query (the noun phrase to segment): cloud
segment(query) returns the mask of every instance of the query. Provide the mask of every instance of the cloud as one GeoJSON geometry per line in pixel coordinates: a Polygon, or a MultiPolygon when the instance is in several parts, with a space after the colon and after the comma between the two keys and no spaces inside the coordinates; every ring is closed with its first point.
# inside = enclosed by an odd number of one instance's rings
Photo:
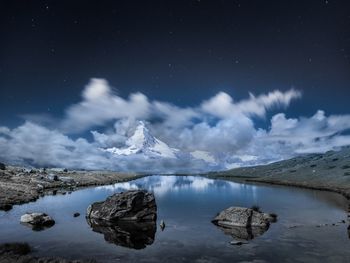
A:
{"type": "Polygon", "coordinates": [[[350,115],[334,115],[326,116],[324,111],[319,110],[312,117],[288,118],[284,113],[280,113],[273,116],[271,120],[271,127],[267,130],[258,130],[256,134],[244,151],[248,154],[253,155],[255,153],[264,154],[260,156],[256,155],[258,157],[256,161],[260,163],[282,159],[286,159],[299,154],[312,153],[320,153],[347,145],[350,145],[350,136],[345,134],[350,128],[350,115]]]}
{"type": "Polygon", "coordinates": [[[267,110],[275,106],[286,107],[290,104],[293,99],[301,98],[301,92],[293,89],[291,89],[284,93],[280,91],[276,90],[265,95],[264,94],[256,97],[250,92],[250,98],[239,102],[234,102],[233,98],[229,95],[227,93],[221,92],[212,98],[204,102],[201,106],[204,112],[208,113],[214,116],[221,118],[231,118],[235,115],[242,115],[251,116],[256,115],[254,116],[264,117],[267,110]]]}
{"type": "Polygon", "coordinates": [[[74,140],[56,130],[51,130],[28,121],[22,125],[12,130],[5,127],[0,127],[0,160],[9,163],[20,165],[30,165],[42,167],[58,167],[88,169],[140,172],[166,172],[187,171],[191,170],[196,172],[201,171],[206,167],[202,161],[180,160],[156,159],[146,159],[142,156],[116,157],[106,152],[102,151],[99,147],[101,142],[95,141],[89,143],[86,139],[80,138],[74,140]]]}
{"type": "Polygon", "coordinates": [[[102,125],[112,120],[115,120],[123,118],[146,119],[150,113],[150,105],[146,96],[141,93],[132,93],[127,100],[120,97],[113,93],[111,88],[106,80],[102,79],[91,79],[90,83],[85,88],[82,95],[83,99],[80,103],[74,105],[68,108],[66,112],[66,117],[61,124],[61,128],[66,132],[79,132],[84,131],[92,127],[102,125]]]}
{"type": "Polygon", "coordinates": [[[350,144],[350,136],[346,134],[350,127],[350,115],[334,115],[328,116],[321,110],[310,117],[289,118],[283,113],[275,114],[270,121],[270,127],[266,129],[256,127],[255,118],[265,118],[267,111],[273,108],[282,110],[290,105],[293,100],[301,97],[301,92],[293,89],[283,92],[278,90],[257,96],[250,94],[247,99],[236,101],[227,93],[221,92],[194,107],[183,107],[162,101],[151,101],[142,93],[132,93],[126,100],[116,94],[105,79],[92,79],[82,92],[82,101],[67,107],[65,117],[61,120],[51,120],[47,115],[44,122],[35,122],[43,117],[32,117],[17,128],[0,127],[0,160],[10,163],[75,168],[144,172],[196,172],[221,167],[232,167],[265,163],[291,157],[300,153],[321,152],[350,144]],[[152,134],[172,147],[177,148],[187,153],[195,151],[214,159],[218,166],[209,166],[202,160],[196,160],[189,158],[177,159],[146,159],[142,155],[130,156],[116,156],[100,149],[111,147],[125,147],[127,139],[132,135],[139,120],[144,120],[152,134]],[[91,132],[92,140],[79,136],[79,132],[91,132]],[[72,139],[72,133],[78,133],[78,139],[72,139]]]}
{"type": "Polygon", "coordinates": [[[0,128],[0,139],[1,159],[10,163],[21,164],[25,163],[33,165],[44,166],[67,167],[67,168],[80,167],[84,166],[88,169],[94,169],[97,167],[102,167],[111,168],[105,156],[92,144],[82,138],[74,140],[66,136],[55,130],[51,130],[28,121],[22,125],[12,130],[4,128],[0,128]]]}

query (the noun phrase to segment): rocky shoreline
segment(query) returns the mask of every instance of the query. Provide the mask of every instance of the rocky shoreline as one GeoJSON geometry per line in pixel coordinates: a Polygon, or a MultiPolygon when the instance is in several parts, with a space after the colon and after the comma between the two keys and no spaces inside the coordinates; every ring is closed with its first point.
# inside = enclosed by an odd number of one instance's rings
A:
{"type": "Polygon", "coordinates": [[[209,173],[205,175],[210,178],[244,182],[273,184],[305,188],[317,190],[329,191],[338,193],[350,200],[350,148],[346,147],[338,151],[330,151],[323,154],[312,154],[296,157],[289,160],[281,161],[266,165],[238,168],[226,171],[209,173]]]}
{"type": "Polygon", "coordinates": [[[26,203],[37,200],[38,198],[46,195],[65,194],[76,190],[80,188],[101,185],[105,185],[132,180],[142,177],[143,175],[102,171],[70,171],[66,169],[28,169],[21,167],[9,166],[5,166],[5,169],[0,169],[0,210],[11,210],[13,205],[26,203]]]}

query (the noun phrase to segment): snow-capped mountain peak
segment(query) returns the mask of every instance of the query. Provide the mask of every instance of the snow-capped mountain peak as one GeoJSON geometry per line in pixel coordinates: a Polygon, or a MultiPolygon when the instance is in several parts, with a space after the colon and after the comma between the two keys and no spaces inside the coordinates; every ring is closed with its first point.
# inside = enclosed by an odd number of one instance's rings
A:
{"type": "Polygon", "coordinates": [[[134,134],[126,141],[126,148],[118,148],[114,147],[106,149],[106,151],[110,152],[117,155],[123,155],[142,154],[146,157],[154,158],[158,157],[167,158],[176,158],[176,154],[178,150],[170,147],[165,143],[154,137],[150,132],[143,121],[139,121],[138,125],[135,130],[134,134]]]}
{"type": "Polygon", "coordinates": [[[139,121],[139,123],[135,130],[134,134],[126,141],[126,145],[129,146],[133,146],[137,148],[153,147],[157,142],[157,139],[151,135],[149,130],[148,129],[142,121],[139,121]]]}

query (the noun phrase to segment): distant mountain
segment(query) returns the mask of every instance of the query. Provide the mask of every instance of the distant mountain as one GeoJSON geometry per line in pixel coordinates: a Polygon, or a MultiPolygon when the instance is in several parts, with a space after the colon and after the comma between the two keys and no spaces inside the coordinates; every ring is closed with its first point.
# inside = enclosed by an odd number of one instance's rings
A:
{"type": "Polygon", "coordinates": [[[205,165],[210,166],[216,166],[218,165],[214,157],[210,153],[203,151],[186,152],[175,148],[171,147],[164,142],[154,137],[146,126],[144,122],[140,121],[139,122],[132,136],[127,139],[126,143],[126,147],[122,148],[112,147],[104,150],[118,156],[142,156],[147,159],[169,159],[173,161],[181,161],[185,160],[187,161],[191,160],[202,161],[205,165]]]}

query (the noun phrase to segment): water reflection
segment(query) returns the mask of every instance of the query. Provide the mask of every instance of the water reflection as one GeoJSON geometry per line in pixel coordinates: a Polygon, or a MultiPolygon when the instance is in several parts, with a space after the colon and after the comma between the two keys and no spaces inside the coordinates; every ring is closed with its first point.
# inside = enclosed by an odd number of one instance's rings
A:
{"type": "MultiPolygon", "coordinates": [[[[204,177],[194,176],[150,176],[142,179],[142,181],[126,182],[113,185],[106,186],[102,186],[95,188],[97,192],[102,189],[107,190],[114,192],[129,190],[134,189],[146,189],[153,192],[158,196],[162,196],[170,192],[178,192],[186,189],[197,192],[203,192],[210,188],[211,189],[218,189],[216,188],[225,189],[223,188],[231,189],[239,189],[245,186],[244,185],[232,182],[226,181],[209,179],[204,177]]],[[[252,194],[254,197],[255,186],[249,186],[249,189],[252,190],[252,194]]]]}
{"type": "Polygon", "coordinates": [[[155,238],[156,228],[156,222],[122,222],[114,223],[92,219],[87,219],[87,222],[94,232],[100,233],[104,235],[104,239],[109,243],[117,244],[115,245],[120,246],[136,249],[142,249],[149,245],[153,244],[155,238]]]}
{"type": "Polygon", "coordinates": [[[264,234],[269,228],[268,226],[266,227],[238,227],[224,228],[226,227],[216,226],[221,230],[225,233],[225,234],[231,236],[233,239],[238,240],[251,240],[264,234]]]}
{"type": "Polygon", "coordinates": [[[138,179],[132,182],[116,184],[112,186],[82,189],[69,195],[46,196],[35,202],[17,206],[9,212],[0,212],[0,243],[21,241],[29,243],[38,249],[34,252],[39,256],[64,256],[72,259],[81,258],[89,259],[94,258],[100,263],[126,262],[268,262],[349,262],[350,254],[347,227],[345,223],[336,223],[346,219],[347,199],[333,193],[314,191],[297,188],[262,185],[242,184],[191,176],[151,176],[138,179]],[[166,225],[165,230],[156,232],[156,225],[152,225],[149,231],[138,230],[134,227],[117,225],[108,226],[90,222],[92,229],[87,225],[84,215],[73,219],[73,213],[78,212],[83,215],[91,203],[104,200],[115,192],[143,188],[155,193],[159,218],[157,227],[163,219],[166,225]],[[280,219],[276,224],[272,224],[267,232],[257,238],[259,231],[234,231],[228,232],[213,225],[211,221],[217,213],[231,206],[251,207],[258,204],[264,211],[277,213],[280,219]],[[19,224],[19,218],[28,211],[46,212],[56,220],[57,224],[48,230],[33,233],[32,230],[19,224]],[[255,238],[249,245],[240,247],[231,247],[232,237],[239,239],[255,238]]]}
{"type": "Polygon", "coordinates": [[[20,224],[27,227],[32,229],[33,231],[37,231],[37,232],[45,230],[50,228],[55,224],[43,225],[34,225],[29,223],[25,223],[21,222],[20,224]]]}

